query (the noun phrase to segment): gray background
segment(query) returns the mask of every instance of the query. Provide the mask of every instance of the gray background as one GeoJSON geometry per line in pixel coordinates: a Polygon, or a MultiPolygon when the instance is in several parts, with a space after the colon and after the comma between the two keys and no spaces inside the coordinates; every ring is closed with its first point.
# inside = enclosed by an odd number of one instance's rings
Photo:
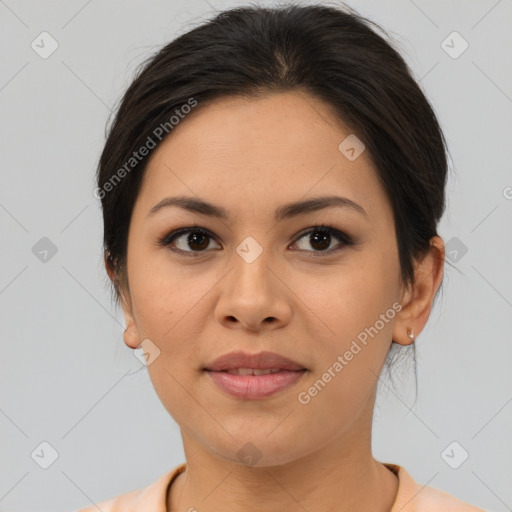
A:
{"type": "MultiPolygon", "coordinates": [[[[112,307],[101,257],[102,222],[99,201],[92,196],[94,170],[104,141],[104,127],[111,109],[129,83],[136,65],[163,44],[222,9],[242,4],[235,1],[28,1],[0,0],[1,67],[0,90],[1,126],[1,159],[0,217],[2,240],[0,275],[1,338],[0,377],[0,511],[70,511],[148,484],[184,460],[178,427],[161,404],[152,387],[146,370],[122,342],[123,316],[112,307]],[[45,60],[30,47],[42,31],[48,31],[60,46],[45,60]],[[58,250],[44,262],[33,247],[46,236],[58,250]],[[46,470],[39,465],[51,462],[52,449],[40,443],[46,441],[59,455],[46,470]]],[[[391,32],[434,107],[445,132],[453,159],[446,212],[439,229],[448,245],[452,266],[446,264],[444,290],[427,326],[418,339],[419,400],[412,408],[412,372],[398,384],[399,393],[384,383],[377,404],[374,426],[374,454],[378,460],[402,464],[418,482],[445,490],[466,501],[497,512],[512,510],[512,371],[512,271],[512,143],[512,30],[512,5],[510,1],[349,1],[350,5],[391,32]],[[469,48],[456,59],[447,54],[441,43],[455,30],[469,43],[469,48]],[[452,469],[441,455],[453,440],[461,445],[449,454],[457,461],[464,448],[470,456],[458,469],[452,469]]],[[[452,51],[462,48],[456,40],[452,51]]]]}

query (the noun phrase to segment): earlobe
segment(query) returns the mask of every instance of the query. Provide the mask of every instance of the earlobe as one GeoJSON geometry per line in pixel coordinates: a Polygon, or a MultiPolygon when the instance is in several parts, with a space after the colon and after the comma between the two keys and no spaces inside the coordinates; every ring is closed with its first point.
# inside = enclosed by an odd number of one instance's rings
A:
{"type": "Polygon", "coordinates": [[[399,344],[404,346],[411,345],[415,342],[416,335],[414,329],[407,327],[405,331],[406,332],[401,334],[403,335],[397,335],[396,332],[396,326],[395,328],[392,340],[394,343],[399,344]]]}
{"type": "Polygon", "coordinates": [[[410,291],[405,294],[407,298],[400,312],[397,316],[393,332],[393,341],[401,345],[409,345],[414,343],[415,339],[422,330],[427,322],[431,311],[435,295],[441,283],[443,275],[444,255],[444,244],[441,238],[437,236],[431,239],[429,252],[425,256],[415,268],[415,280],[410,291]]]}
{"type": "Polygon", "coordinates": [[[138,334],[126,328],[124,332],[123,333],[123,339],[125,343],[129,348],[133,349],[137,349],[140,345],[140,340],[138,334]]]}
{"type": "Polygon", "coordinates": [[[116,271],[111,260],[107,255],[104,259],[106,271],[110,279],[114,284],[115,288],[119,293],[119,296],[123,312],[126,327],[123,333],[123,339],[125,344],[130,348],[135,349],[139,347],[141,342],[136,325],[131,312],[131,303],[126,297],[124,287],[119,284],[116,271]]]}
{"type": "Polygon", "coordinates": [[[130,348],[134,349],[138,348],[141,342],[137,327],[131,311],[124,298],[124,293],[121,300],[121,301],[126,328],[123,333],[123,338],[126,345],[130,348]]]}
{"type": "Polygon", "coordinates": [[[140,343],[139,330],[138,332],[137,326],[130,310],[123,298],[121,301],[123,310],[124,320],[126,327],[123,333],[123,339],[127,347],[135,349],[139,347],[140,343]]]}

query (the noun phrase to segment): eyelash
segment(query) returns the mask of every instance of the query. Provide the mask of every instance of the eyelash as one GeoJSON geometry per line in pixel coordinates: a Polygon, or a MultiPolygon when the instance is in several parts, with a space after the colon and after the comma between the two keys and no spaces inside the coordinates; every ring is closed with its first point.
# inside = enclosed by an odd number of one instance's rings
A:
{"type": "MultiPolygon", "coordinates": [[[[324,235],[331,235],[343,244],[337,248],[324,251],[305,251],[312,253],[311,257],[322,257],[330,255],[354,244],[353,240],[346,234],[331,226],[327,225],[317,225],[300,233],[293,243],[295,243],[305,236],[315,233],[320,233],[324,235]]],[[[170,247],[175,240],[184,234],[193,233],[199,234],[210,238],[218,242],[213,234],[209,230],[200,227],[194,224],[194,227],[180,228],[165,235],[158,240],[157,244],[161,247],[165,247],[176,253],[186,255],[184,256],[199,257],[208,250],[198,251],[184,251],[180,249],[170,247]]]]}

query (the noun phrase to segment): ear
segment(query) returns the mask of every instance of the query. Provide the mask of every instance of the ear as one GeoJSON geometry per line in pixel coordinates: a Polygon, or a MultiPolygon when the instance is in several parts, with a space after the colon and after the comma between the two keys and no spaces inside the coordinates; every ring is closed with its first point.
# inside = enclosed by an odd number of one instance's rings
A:
{"type": "Polygon", "coordinates": [[[401,302],[402,308],[396,317],[393,333],[393,341],[401,345],[411,345],[415,340],[408,338],[408,333],[412,328],[415,338],[422,331],[429,318],[435,295],[442,281],[445,256],[445,249],[443,239],[436,235],[430,241],[430,249],[423,259],[415,265],[415,282],[405,291],[401,302]]]}
{"type": "Polygon", "coordinates": [[[126,327],[125,331],[123,333],[123,338],[126,345],[130,348],[135,349],[139,347],[141,342],[137,327],[133,317],[132,308],[129,292],[126,288],[120,281],[110,258],[105,256],[105,268],[110,279],[114,284],[118,290],[120,295],[120,300],[126,327]]]}

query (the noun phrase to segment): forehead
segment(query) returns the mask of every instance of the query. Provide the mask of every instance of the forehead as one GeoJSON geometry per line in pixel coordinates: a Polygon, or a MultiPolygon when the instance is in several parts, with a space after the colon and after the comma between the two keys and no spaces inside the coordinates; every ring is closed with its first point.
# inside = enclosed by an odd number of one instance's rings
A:
{"type": "Polygon", "coordinates": [[[227,209],[244,207],[253,209],[275,203],[276,207],[284,202],[291,201],[310,195],[341,194],[359,203],[370,213],[387,208],[385,192],[377,177],[370,155],[365,149],[355,160],[350,160],[340,148],[348,137],[354,137],[349,128],[335,116],[331,108],[316,98],[301,92],[272,93],[255,99],[235,97],[223,98],[203,108],[199,105],[188,118],[184,118],[150,156],[138,201],[146,212],[165,196],[182,194],[195,195],[222,203],[227,209]]]}

